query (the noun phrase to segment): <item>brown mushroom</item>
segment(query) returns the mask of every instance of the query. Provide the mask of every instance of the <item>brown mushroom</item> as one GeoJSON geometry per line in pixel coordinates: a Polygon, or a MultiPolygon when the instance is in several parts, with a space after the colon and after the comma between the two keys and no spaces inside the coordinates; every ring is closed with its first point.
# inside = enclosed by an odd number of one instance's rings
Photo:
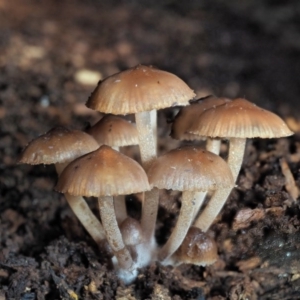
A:
{"type": "MultiPolygon", "coordinates": [[[[232,101],[208,110],[197,120],[193,124],[188,131],[194,134],[209,136],[213,138],[227,138],[230,142],[228,159],[228,163],[233,174],[235,182],[242,164],[245,149],[246,139],[258,137],[263,138],[276,138],[289,136],[293,134],[282,119],[273,113],[263,109],[244,99],[239,98],[232,101]]],[[[205,231],[209,228],[213,221],[220,211],[232,189],[228,189],[227,196],[224,193],[222,202],[217,202],[214,195],[195,224],[198,227],[205,231]]]]}
{"type": "Polygon", "coordinates": [[[151,125],[149,112],[155,110],[178,105],[187,105],[189,100],[194,97],[193,91],[180,79],[176,76],[170,73],[152,67],[141,65],[135,67],[118,73],[111,76],[100,82],[86,103],[87,107],[104,113],[121,114],[135,114],[142,160],[144,166],[148,165],[156,156],[156,149],[153,140],[153,130],[151,125]]]}
{"type": "MultiPolygon", "coordinates": [[[[64,127],[56,127],[32,141],[28,145],[23,151],[19,163],[24,163],[33,165],[42,164],[55,164],[58,175],[62,172],[66,165],[76,158],[94,150],[99,147],[98,143],[89,135],[81,131],[75,130],[70,130],[64,127]]],[[[66,193],[65,197],[71,208],[81,223],[98,245],[101,246],[102,242],[105,238],[103,227],[99,221],[94,215],[83,198],[71,195],[66,193]]]]}
{"type": "MultiPolygon", "coordinates": [[[[96,141],[100,144],[104,144],[109,146],[118,151],[119,151],[119,147],[129,146],[134,145],[138,145],[138,135],[137,130],[135,124],[133,124],[121,117],[109,114],[103,117],[103,118],[90,128],[87,131],[87,133],[94,137],[96,141]]],[[[127,211],[126,204],[124,196],[114,196],[114,202],[116,214],[117,219],[119,224],[127,218],[127,211]]]]}
{"type": "MultiPolygon", "coordinates": [[[[206,97],[195,100],[190,101],[190,105],[181,108],[179,112],[175,117],[172,124],[170,136],[175,139],[182,140],[193,140],[206,139],[206,149],[211,152],[215,154],[219,155],[220,150],[221,140],[215,138],[213,139],[209,137],[188,133],[187,131],[192,125],[194,121],[201,117],[201,114],[209,109],[228,102],[232,100],[225,98],[219,98],[211,95],[206,97]]],[[[207,192],[197,192],[195,195],[195,207],[193,220],[196,217],[205,199],[207,192]]]]}
{"type": "Polygon", "coordinates": [[[206,97],[195,100],[190,101],[190,105],[181,108],[179,112],[175,117],[172,123],[171,132],[170,136],[175,139],[182,140],[190,140],[207,139],[207,144],[206,149],[209,151],[218,155],[220,151],[220,139],[212,139],[208,136],[202,136],[195,134],[193,134],[186,131],[192,126],[194,121],[199,119],[203,113],[209,109],[225,103],[231,101],[230,99],[226,98],[219,98],[211,95],[206,97]]]}
{"type": "Polygon", "coordinates": [[[218,258],[217,247],[216,243],[213,239],[196,227],[190,227],[184,240],[181,245],[171,258],[174,264],[179,265],[183,263],[196,265],[201,266],[205,266],[213,264],[218,258]]]}
{"type": "Polygon", "coordinates": [[[136,125],[128,121],[121,117],[110,114],[104,116],[101,120],[87,130],[87,133],[94,137],[96,141],[100,144],[108,145],[114,149],[119,151],[119,147],[129,146],[134,145],[138,145],[138,135],[136,125]]]}
{"type": "Polygon", "coordinates": [[[136,267],[128,250],[125,246],[117,222],[114,209],[113,196],[129,194],[141,192],[149,190],[148,180],[145,172],[139,164],[130,158],[114,150],[108,146],[104,145],[98,149],[77,159],[67,166],[60,176],[56,189],[57,191],[70,194],[76,196],[81,195],[98,197],[99,208],[102,222],[106,235],[106,237],[117,260],[120,274],[119,276],[126,282],[130,282],[136,275],[136,267]]]}
{"type": "Polygon", "coordinates": [[[182,242],[191,224],[193,217],[195,192],[200,191],[204,191],[227,188],[233,185],[233,180],[231,172],[226,163],[223,159],[216,155],[198,147],[190,146],[185,146],[177,149],[172,150],[155,160],[148,170],[148,175],[150,186],[162,189],[170,189],[182,191],[182,197],[180,213],[175,227],[167,242],[159,252],[158,256],[160,261],[164,261],[175,252],[182,242]]]}
{"type": "MultiPolygon", "coordinates": [[[[170,73],[152,67],[141,65],[135,67],[113,75],[100,82],[86,103],[87,107],[104,113],[121,114],[135,114],[136,124],[138,132],[140,150],[143,167],[147,169],[151,163],[156,157],[157,153],[156,144],[156,110],[177,105],[187,105],[189,100],[195,96],[194,92],[178,77],[170,73]]],[[[145,193],[142,209],[142,216],[141,223],[146,243],[152,241],[155,227],[158,205],[158,192],[156,190],[145,193]]]]}
{"type": "Polygon", "coordinates": [[[142,243],[143,239],[142,235],[142,231],[140,223],[137,220],[130,217],[128,217],[120,224],[120,229],[125,246],[126,245],[130,252],[134,260],[137,261],[138,257],[138,255],[143,255],[143,253],[138,253],[138,245],[142,243]]]}

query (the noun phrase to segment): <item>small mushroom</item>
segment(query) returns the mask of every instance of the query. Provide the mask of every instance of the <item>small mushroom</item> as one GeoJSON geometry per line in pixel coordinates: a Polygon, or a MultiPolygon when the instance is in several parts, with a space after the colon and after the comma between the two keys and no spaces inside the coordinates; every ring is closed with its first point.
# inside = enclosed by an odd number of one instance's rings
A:
{"type": "MultiPolygon", "coordinates": [[[[42,164],[55,164],[58,175],[62,172],[66,165],[78,157],[95,150],[99,147],[98,143],[89,135],[83,132],[76,130],[70,130],[64,127],[56,127],[30,142],[27,147],[23,151],[19,163],[24,163],[33,165],[42,164]]],[[[100,222],[94,215],[83,198],[78,196],[73,196],[66,193],[65,197],[74,213],[87,231],[99,246],[101,246],[105,237],[103,228],[100,222]]]]}
{"type": "MultiPolygon", "coordinates": [[[[130,252],[134,260],[136,261],[138,257],[137,248],[142,242],[143,241],[141,225],[140,224],[137,220],[130,217],[128,217],[120,224],[120,229],[125,246],[126,245],[130,252]]],[[[141,255],[144,253],[140,253],[141,255]]]]}
{"type": "Polygon", "coordinates": [[[218,258],[217,247],[216,243],[213,239],[196,227],[190,227],[188,232],[182,244],[170,259],[173,260],[173,264],[179,265],[183,263],[196,265],[201,266],[205,266],[213,264],[218,258]]]}
{"type": "MultiPolygon", "coordinates": [[[[188,133],[187,131],[192,125],[194,121],[201,117],[201,114],[209,109],[228,102],[232,100],[225,98],[220,98],[213,96],[209,96],[196,100],[190,101],[190,105],[181,108],[179,112],[175,117],[172,124],[170,136],[175,139],[182,140],[193,140],[206,139],[206,149],[211,152],[215,154],[219,155],[220,150],[221,140],[215,138],[213,139],[209,137],[188,133]]],[[[205,199],[207,192],[197,192],[195,195],[195,206],[194,215],[193,219],[195,219],[205,199]]]]}
{"type": "Polygon", "coordinates": [[[96,141],[100,144],[108,145],[119,152],[119,147],[123,147],[127,146],[138,145],[138,135],[136,125],[128,121],[121,117],[110,114],[107,114],[99,121],[94,125],[87,130],[87,133],[94,137],[96,141]]]}
{"type": "MultiPolygon", "coordinates": [[[[199,119],[195,121],[188,131],[190,133],[208,136],[215,138],[227,138],[230,142],[228,160],[227,160],[233,175],[235,182],[242,164],[245,148],[247,138],[276,138],[289,136],[293,134],[282,119],[273,113],[263,109],[244,99],[239,98],[230,102],[212,108],[203,113],[199,119]]],[[[223,199],[217,201],[215,194],[211,199],[207,206],[194,225],[206,231],[222,208],[232,189],[228,189],[227,194],[223,192],[223,199]]],[[[216,194],[221,192],[217,190],[216,194]]]]}
{"type": "Polygon", "coordinates": [[[77,159],[67,166],[60,176],[56,189],[57,191],[70,194],[76,196],[91,196],[98,197],[99,208],[102,222],[108,242],[118,262],[119,271],[119,275],[125,282],[129,282],[134,279],[137,273],[136,267],[128,250],[124,244],[121,233],[119,229],[115,214],[113,200],[113,196],[137,193],[149,190],[149,183],[145,172],[139,164],[130,158],[114,150],[108,146],[104,145],[98,149],[77,159]]]}
{"type": "Polygon", "coordinates": [[[192,222],[193,218],[195,203],[195,193],[199,191],[205,191],[219,189],[225,189],[233,185],[233,179],[229,168],[223,159],[216,155],[198,147],[190,146],[185,146],[171,151],[163,155],[154,161],[147,172],[149,180],[150,186],[160,189],[169,189],[182,191],[182,197],[180,213],[175,227],[167,242],[158,253],[158,259],[163,262],[169,258],[178,248],[182,242],[192,222]]]}
{"type": "MultiPolygon", "coordinates": [[[[179,78],[173,74],[149,66],[140,65],[113,75],[100,82],[88,100],[86,106],[92,109],[105,113],[110,113],[119,115],[134,114],[138,133],[140,150],[143,167],[147,170],[152,161],[156,158],[157,154],[156,135],[156,110],[177,105],[188,105],[188,101],[195,96],[194,92],[179,78]]],[[[153,239],[158,206],[158,192],[155,190],[146,193],[144,199],[142,207],[142,215],[141,224],[145,241],[151,243],[153,239]]]]}
{"type": "MultiPolygon", "coordinates": [[[[109,114],[103,117],[103,118],[90,128],[87,131],[87,133],[94,137],[96,141],[100,144],[108,145],[119,152],[119,147],[129,146],[134,145],[138,145],[138,135],[137,130],[135,124],[133,124],[121,117],[109,114]]],[[[119,224],[127,218],[127,211],[126,204],[124,196],[115,196],[114,200],[115,209],[118,222],[119,224]]]]}
{"type": "Polygon", "coordinates": [[[225,103],[231,101],[230,99],[226,98],[219,98],[211,95],[206,97],[195,100],[190,101],[190,105],[181,108],[179,112],[175,117],[172,123],[171,132],[170,136],[175,139],[180,140],[188,140],[190,141],[202,139],[207,139],[207,144],[206,149],[211,152],[219,155],[220,149],[220,139],[211,139],[210,137],[193,134],[186,131],[192,126],[194,121],[200,119],[201,114],[209,109],[225,103]]]}

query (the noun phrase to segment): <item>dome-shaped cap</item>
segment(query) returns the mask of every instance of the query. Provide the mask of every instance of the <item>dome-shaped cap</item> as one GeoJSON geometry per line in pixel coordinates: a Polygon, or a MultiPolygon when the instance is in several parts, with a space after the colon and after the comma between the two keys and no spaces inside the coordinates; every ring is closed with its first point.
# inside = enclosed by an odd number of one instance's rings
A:
{"type": "Polygon", "coordinates": [[[123,240],[126,246],[132,246],[137,245],[141,243],[143,239],[142,236],[142,229],[140,224],[137,220],[130,217],[128,217],[121,223],[120,228],[123,240]]]}
{"type": "Polygon", "coordinates": [[[288,136],[293,134],[282,119],[270,111],[265,110],[246,100],[241,98],[239,98],[230,102],[212,108],[203,113],[199,119],[195,121],[188,131],[190,133],[212,137],[229,138],[253,138],[257,137],[264,138],[276,138],[288,136]]]}
{"type": "Polygon", "coordinates": [[[149,185],[147,175],[141,166],[134,160],[114,150],[108,146],[104,145],[98,149],[75,160],[66,167],[59,178],[58,184],[55,189],[60,192],[70,194],[76,196],[113,196],[137,193],[149,190],[149,185]]]}
{"type": "Polygon", "coordinates": [[[191,104],[187,106],[181,108],[179,112],[174,119],[172,124],[170,136],[175,139],[182,140],[194,140],[204,138],[198,135],[189,133],[186,131],[192,126],[193,122],[199,118],[202,113],[209,109],[225,103],[231,101],[230,99],[226,98],[220,98],[213,96],[207,96],[209,97],[201,98],[195,101],[191,101],[191,104]]]}
{"type": "Polygon", "coordinates": [[[21,155],[20,163],[25,163],[33,165],[42,164],[51,164],[70,162],[78,157],[95,150],[100,146],[93,137],[84,132],[76,130],[70,130],[64,127],[56,127],[30,142],[21,155]]]}
{"type": "Polygon", "coordinates": [[[212,264],[218,259],[217,248],[215,241],[206,234],[196,227],[191,227],[188,232],[182,244],[176,252],[174,256],[179,262],[184,263],[204,266],[212,264]]]}
{"type": "Polygon", "coordinates": [[[204,191],[230,187],[234,185],[232,174],[226,162],[220,157],[212,153],[198,147],[190,146],[186,146],[172,150],[156,159],[152,164],[147,172],[149,181],[151,187],[156,187],[160,189],[170,189],[182,191],[204,191]]]}
{"type": "Polygon", "coordinates": [[[180,105],[187,105],[189,100],[195,96],[194,92],[178,77],[174,74],[151,67],[142,65],[120,72],[109,77],[100,82],[88,100],[86,106],[90,108],[104,113],[121,114],[127,114],[140,112],[180,105]]]}
{"type": "Polygon", "coordinates": [[[138,133],[135,124],[131,123],[123,118],[109,114],[106,115],[99,121],[93,126],[87,130],[87,133],[94,137],[96,141],[100,144],[104,144],[113,147],[118,147],[134,145],[138,145],[138,133]]]}

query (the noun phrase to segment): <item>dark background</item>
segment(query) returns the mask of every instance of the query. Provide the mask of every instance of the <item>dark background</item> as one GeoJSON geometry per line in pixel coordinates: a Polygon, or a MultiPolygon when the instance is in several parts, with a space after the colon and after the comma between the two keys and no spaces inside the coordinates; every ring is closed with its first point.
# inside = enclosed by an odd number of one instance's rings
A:
{"type": "MultiPolygon", "coordinates": [[[[2,1],[0,8],[0,89],[1,109],[12,115],[13,111],[12,105],[17,101],[31,111],[38,110],[41,99],[49,100],[49,109],[54,111],[56,107],[69,111],[74,110],[74,103],[84,103],[94,86],[85,87],[73,80],[77,70],[86,69],[97,71],[104,77],[140,63],[153,65],[176,74],[184,79],[196,92],[198,96],[205,96],[212,93],[218,96],[244,97],[264,107],[278,112],[282,115],[297,114],[300,85],[300,1],[227,1],[223,0],[201,1],[86,1],[2,1]]],[[[59,119],[50,121],[70,123],[66,115],[59,119]]],[[[20,122],[24,116],[18,115],[14,120],[20,122]]],[[[73,119],[73,112],[69,117],[73,119]]]]}

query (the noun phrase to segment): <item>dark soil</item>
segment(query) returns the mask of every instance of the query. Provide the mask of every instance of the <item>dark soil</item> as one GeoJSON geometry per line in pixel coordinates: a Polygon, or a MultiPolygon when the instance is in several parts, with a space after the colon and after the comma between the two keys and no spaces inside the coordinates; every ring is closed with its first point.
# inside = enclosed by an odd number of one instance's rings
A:
{"type": "MultiPolygon", "coordinates": [[[[0,0],[0,299],[179,299],[300,299],[300,211],[297,188],[291,183],[287,172],[282,171],[283,167],[290,169],[298,187],[300,183],[300,131],[299,127],[300,57],[300,1],[235,1],[215,0],[200,4],[196,1],[117,1],[0,0]],[[139,63],[152,64],[181,76],[201,97],[210,94],[232,97],[242,96],[281,115],[296,133],[292,138],[275,140],[255,140],[249,142],[237,186],[209,233],[218,242],[219,260],[213,265],[205,268],[188,265],[175,268],[154,264],[142,270],[133,285],[125,286],[118,280],[107,261],[73,215],[62,195],[53,191],[57,176],[53,167],[17,165],[17,161],[22,148],[32,139],[59,124],[82,129],[99,119],[98,114],[85,108],[84,103],[95,86],[84,84],[75,75],[84,69],[96,71],[104,77],[139,63]]],[[[180,198],[176,192],[162,192],[157,229],[158,242],[164,242],[179,210],[180,198]]],[[[175,112],[167,110],[159,114],[160,135],[159,144],[161,153],[179,144],[167,137],[169,128],[166,122],[175,112]]],[[[127,198],[131,215],[139,215],[138,201],[132,196],[127,198]]],[[[97,215],[97,207],[93,198],[88,201],[97,215]]],[[[136,148],[126,152],[134,156],[136,148]]]]}

